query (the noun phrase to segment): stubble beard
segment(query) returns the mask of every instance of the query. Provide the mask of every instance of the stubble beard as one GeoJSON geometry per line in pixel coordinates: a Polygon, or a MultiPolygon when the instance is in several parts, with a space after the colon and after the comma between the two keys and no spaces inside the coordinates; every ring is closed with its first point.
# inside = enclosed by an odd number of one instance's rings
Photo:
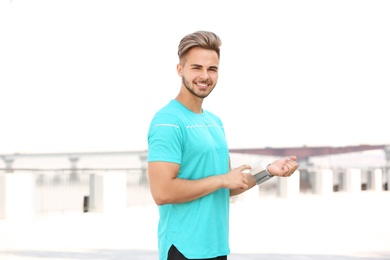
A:
{"type": "Polygon", "coordinates": [[[203,98],[205,98],[211,93],[215,86],[215,84],[212,88],[208,93],[202,94],[196,93],[195,89],[190,87],[190,85],[186,80],[184,76],[182,76],[182,82],[183,84],[190,93],[199,98],[205,99],[203,98]]]}

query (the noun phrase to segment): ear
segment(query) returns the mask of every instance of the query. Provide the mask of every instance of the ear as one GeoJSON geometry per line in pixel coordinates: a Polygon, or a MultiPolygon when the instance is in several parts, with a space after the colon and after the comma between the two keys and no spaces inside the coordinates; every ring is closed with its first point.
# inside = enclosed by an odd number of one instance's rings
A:
{"type": "Polygon", "coordinates": [[[179,62],[179,64],[177,64],[177,72],[180,77],[182,77],[182,66],[179,62]]]}

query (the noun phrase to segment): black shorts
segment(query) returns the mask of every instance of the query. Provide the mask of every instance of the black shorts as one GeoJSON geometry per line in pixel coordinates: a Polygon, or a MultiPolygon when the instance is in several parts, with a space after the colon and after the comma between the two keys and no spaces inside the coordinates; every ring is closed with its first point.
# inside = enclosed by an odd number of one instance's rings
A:
{"type": "Polygon", "coordinates": [[[168,259],[166,260],[227,260],[227,256],[219,256],[214,258],[200,259],[189,259],[184,256],[174,245],[172,245],[169,250],[168,255],[168,259]]]}

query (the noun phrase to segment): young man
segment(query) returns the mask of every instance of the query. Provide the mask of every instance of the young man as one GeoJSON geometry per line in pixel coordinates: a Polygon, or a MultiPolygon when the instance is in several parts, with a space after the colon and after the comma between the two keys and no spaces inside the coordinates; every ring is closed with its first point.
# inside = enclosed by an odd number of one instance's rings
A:
{"type": "Polygon", "coordinates": [[[221,40],[215,33],[204,31],[198,31],[184,37],[180,42],[178,51],[179,61],[177,68],[178,75],[182,78],[181,88],[176,98],[172,100],[164,107],[158,111],[152,120],[148,135],[148,175],[151,192],[155,201],[159,206],[160,219],[158,229],[159,255],[161,260],[210,259],[226,259],[230,252],[228,240],[229,228],[229,196],[237,195],[251,188],[274,175],[279,176],[290,176],[298,167],[295,156],[276,160],[259,174],[252,176],[249,165],[243,165],[234,169],[230,169],[229,152],[222,123],[218,116],[202,108],[203,101],[212,91],[215,87],[218,79],[221,40]]]}

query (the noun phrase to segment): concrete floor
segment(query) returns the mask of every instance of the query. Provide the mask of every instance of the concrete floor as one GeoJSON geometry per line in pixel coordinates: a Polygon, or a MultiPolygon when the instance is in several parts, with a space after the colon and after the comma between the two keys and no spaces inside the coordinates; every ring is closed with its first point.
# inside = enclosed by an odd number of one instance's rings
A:
{"type": "MultiPolygon", "coordinates": [[[[251,260],[258,259],[281,260],[288,259],[343,260],[390,259],[390,192],[373,192],[365,191],[356,194],[336,193],[328,196],[310,195],[302,195],[295,198],[282,198],[270,197],[256,198],[249,196],[231,204],[231,225],[230,238],[231,254],[228,260],[251,260]]],[[[139,260],[158,260],[156,231],[158,218],[157,207],[153,205],[131,207],[124,212],[112,213],[86,213],[78,212],[37,216],[29,222],[13,222],[9,220],[0,220],[0,260],[65,260],[69,259],[108,260],[124,259],[139,260]]]]}

